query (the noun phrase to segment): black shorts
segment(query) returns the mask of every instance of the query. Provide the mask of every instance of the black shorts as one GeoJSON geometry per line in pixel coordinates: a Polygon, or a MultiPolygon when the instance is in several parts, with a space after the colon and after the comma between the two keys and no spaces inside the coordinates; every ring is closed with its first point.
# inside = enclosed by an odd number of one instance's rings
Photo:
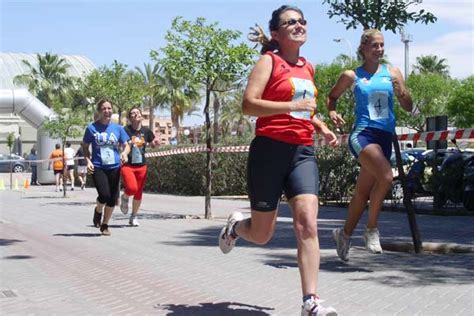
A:
{"type": "Polygon", "coordinates": [[[58,170],[54,169],[53,172],[54,170],[54,175],[59,174],[63,174],[63,169],[58,170]]]}
{"type": "Polygon", "coordinates": [[[74,169],[74,165],[67,165],[67,170],[70,171],[68,170],[73,170],[74,169]]]}
{"type": "Polygon", "coordinates": [[[265,137],[257,136],[251,143],[248,160],[248,171],[247,182],[250,202],[252,210],[263,211],[271,211],[277,208],[282,193],[284,192],[288,199],[301,194],[311,194],[318,195],[319,191],[319,172],[315,157],[313,146],[298,145],[290,144],[278,141],[265,137]]]}

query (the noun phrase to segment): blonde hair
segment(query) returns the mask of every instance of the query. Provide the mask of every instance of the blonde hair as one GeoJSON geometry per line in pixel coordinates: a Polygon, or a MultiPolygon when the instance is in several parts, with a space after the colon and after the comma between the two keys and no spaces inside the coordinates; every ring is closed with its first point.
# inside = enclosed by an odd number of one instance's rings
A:
{"type": "Polygon", "coordinates": [[[364,56],[362,52],[362,46],[366,44],[371,38],[378,34],[382,35],[382,33],[380,30],[376,29],[365,29],[361,36],[360,43],[358,48],[357,53],[358,56],[361,61],[364,61],[364,56]]]}

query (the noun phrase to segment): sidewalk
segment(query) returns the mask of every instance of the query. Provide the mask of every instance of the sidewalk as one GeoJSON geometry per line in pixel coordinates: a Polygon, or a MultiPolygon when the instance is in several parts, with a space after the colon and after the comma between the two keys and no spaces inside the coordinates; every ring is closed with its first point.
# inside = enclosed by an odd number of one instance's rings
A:
{"type": "MultiPolygon", "coordinates": [[[[217,246],[217,236],[229,213],[238,210],[248,216],[250,204],[244,200],[212,199],[213,220],[204,220],[204,198],[145,194],[139,220],[141,227],[128,227],[128,218],[116,208],[110,225],[112,237],[101,236],[96,228],[92,227],[92,215],[96,194],[94,189],[88,188],[84,191],[68,191],[66,200],[50,186],[31,187],[24,192],[0,190],[0,257],[0,310],[2,315],[85,315],[299,315],[301,297],[291,216],[286,205],[282,205],[274,238],[265,247],[258,247],[241,240],[230,254],[222,255],[217,246]]],[[[474,254],[416,254],[386,251],[383,255],[371,255],[363,249],[362,233],[365,216],[355,233],[349,263],[343,263],[337,257],[331,237],[332,229],[341,225],[345,216],[345,209],[324,207],[320,209],[319,230],[321,249],[321,264],[319,293],[326,303],[336,308],[340,315],[474,315],[474,254]]],[[[417,220],[423,242],[457,243],[474,246],[474,216],[461,217],[418,215],[417,220]]],[[[383,212],[380,217],[381,240],[412,242],[406,214],[383,212]]]]}

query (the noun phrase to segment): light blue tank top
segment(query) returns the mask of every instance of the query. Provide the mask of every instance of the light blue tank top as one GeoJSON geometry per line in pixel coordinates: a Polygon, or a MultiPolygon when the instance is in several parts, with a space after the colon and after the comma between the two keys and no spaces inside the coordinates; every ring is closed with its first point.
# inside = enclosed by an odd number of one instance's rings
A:
{"type": "Polygon", "coordinates": [[[354,93],[356,101],[356,110],[355,108],[356,118],[355,127],[360,128],[370,127],[379,129],[393,133],[395,128],[395,117],[393,107],[393,89],[391,75],[386,64],[383,64],[375,74],[371,74],[364,70],[362,66],[357,68],[355,71],[356,76],[354,84],[354,93]]]}

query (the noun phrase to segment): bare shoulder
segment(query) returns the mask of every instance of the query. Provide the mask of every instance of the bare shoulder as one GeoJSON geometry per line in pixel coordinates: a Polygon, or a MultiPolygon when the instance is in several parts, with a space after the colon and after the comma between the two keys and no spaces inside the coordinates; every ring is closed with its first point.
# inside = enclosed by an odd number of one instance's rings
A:
{"type": "Polygon", "coordinates": [[[388,64],[387,63],[387,67],[392,77],[394,77],[401,78],[402,76],[400,69],[397,67],[392,66],[388,64]]]}
{"type": "Polygon", "coordinates": [[[346,87],[351,86],[355,80],[356,76],[354,70],[344,70],[340,76],[337,84],[341,86],[346,87]]]}

